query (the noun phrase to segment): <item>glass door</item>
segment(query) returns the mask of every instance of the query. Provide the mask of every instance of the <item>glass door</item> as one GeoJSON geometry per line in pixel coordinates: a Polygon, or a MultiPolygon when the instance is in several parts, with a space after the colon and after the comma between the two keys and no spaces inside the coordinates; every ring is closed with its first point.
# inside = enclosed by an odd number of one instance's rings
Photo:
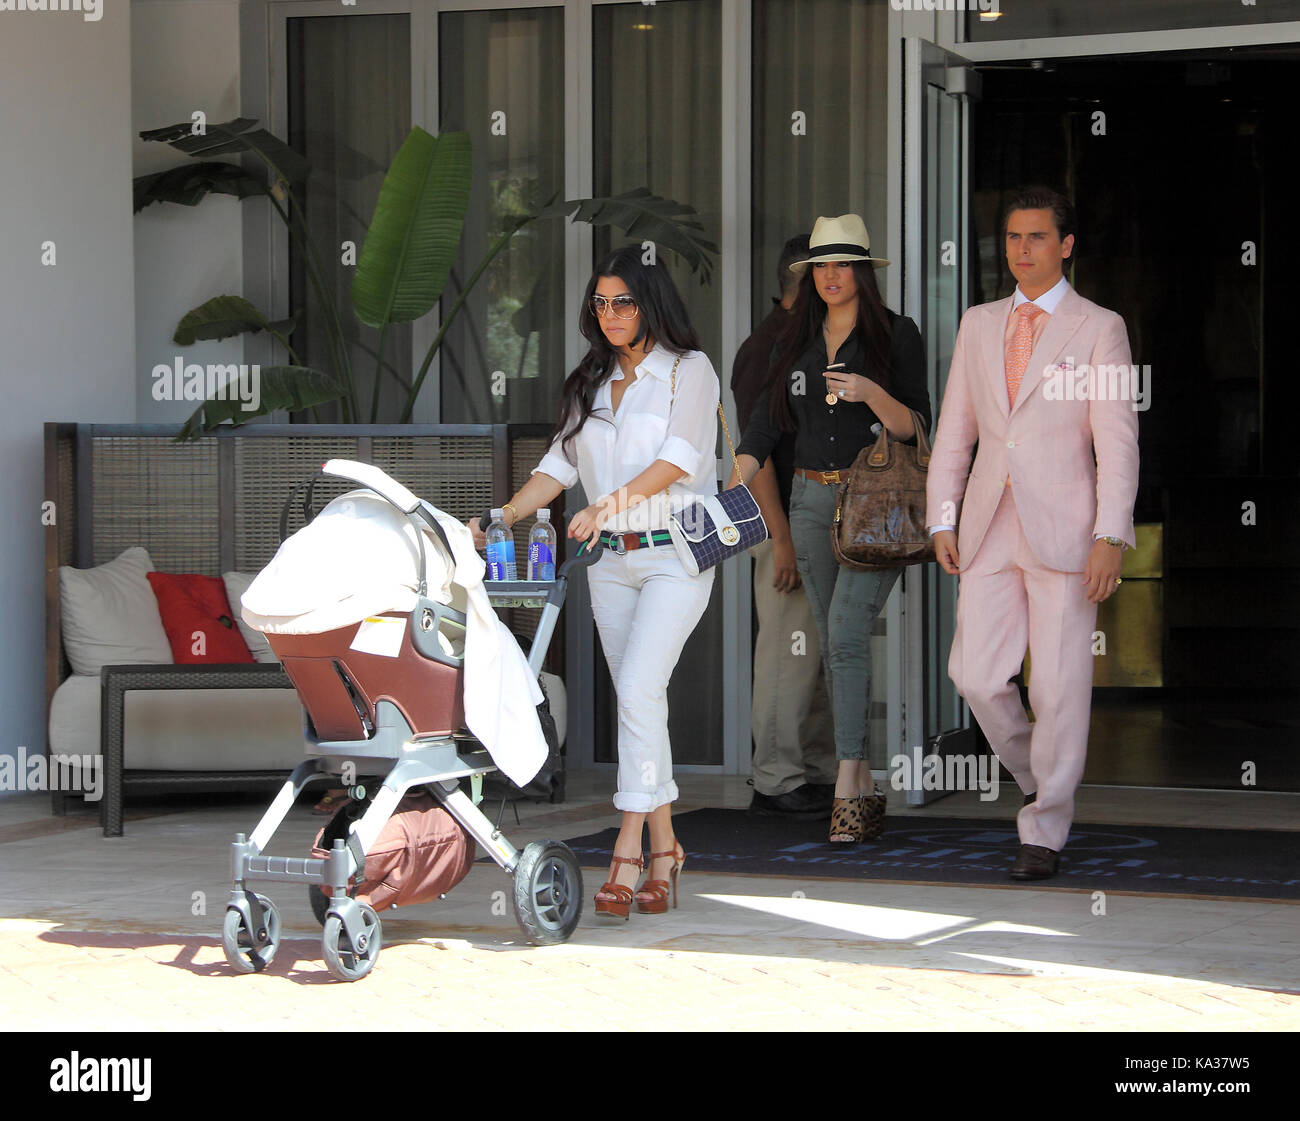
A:
{"type": "MultiPolygon", "coordinates": [[[[978,94],[979,76],[960,58],[925,40],[904,39],[904,311],[918,323],[924,343],[933,413],[938,417],[959,322],[968,299],[967,228],[968,100],[978,94]]],[[[977,738],[966,709],[946,670],[955,625],[957,581],[933,563],[905,569],[901,613],[903,656],[903,750],[907,764],[890,768],[906,791],[908,805],[920,805],[952,790],[952,784],[934,776],[975,775],[974,769],[947,766],[948,755],[975,756],[977,738]],[[926,770],[922,758],[928,753],[945,757],[942,771],[926,770]]]]}

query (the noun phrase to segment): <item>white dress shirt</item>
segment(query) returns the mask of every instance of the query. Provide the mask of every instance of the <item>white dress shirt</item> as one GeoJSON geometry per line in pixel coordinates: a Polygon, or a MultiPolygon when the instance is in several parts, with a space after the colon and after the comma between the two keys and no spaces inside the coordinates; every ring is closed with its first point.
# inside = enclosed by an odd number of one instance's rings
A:
{"type": "Polygon", "coordinates": [[[1021,291],[1018,284],[1013,293],[1011,313],[1014,314],[1022,303],[1032,302],[1049,315],[1055,314],[1061,300],[1069,289],[1069,284],[1063,274],[1056,284],[1050,289],[1032,301],[1021,291]]]}
{"type": "Polygon", "coordinates": [[[635,368],[636,380],[625,390],[616,413],[612,408],[611,385],[625,377],[616,359],[613,375],[597,388],[592,414],[566,453],[558,436],[532,473],[544,472],[567,488],[580,480],[592,504],[632,481],[659,459],[681,468],[686,474],[663,492],[612,517],[604,526],[605,532],[644,531],[667,528],[669,512],[677,512],[701,495],[717,494],[717,408],[720,397],[720,383],[707,355],[694,350],[678,357],[657,343],[635,368]],[[673,363],[677,362],[675,396],[672,387],[673,363]]]}

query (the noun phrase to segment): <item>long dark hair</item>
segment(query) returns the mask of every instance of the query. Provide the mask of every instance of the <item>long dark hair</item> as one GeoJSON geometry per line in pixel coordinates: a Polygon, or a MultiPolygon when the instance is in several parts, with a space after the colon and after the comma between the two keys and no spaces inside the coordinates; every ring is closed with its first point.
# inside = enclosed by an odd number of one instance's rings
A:
{"type": "Polygon", "coordinates": [[[592,414],[597,388],[612,375],[616,351],[606,338],[591,307],[591,300],[600,277],[615,277],[623,281],[635,301],[641,317],[639,331],[630,345],[638,346],[647,335],[656,343],[678,355],[701,349],[699,337],[689,318],[682,300],[666,268],[657,264],[647,265],[642,262],[642,249],[638,246],[626,246],[613,252],[597,265],[585,291],[579,318],[579,329],[589,343],[589,350],[566,379],[555,434],[561,436],[566,452],[592,414]]]}
{"type": "MultiPolygon", "coordinates": [[[[788,323],[779,337],[773,355],[768,384],[770,416],[786,431],[794,430],[795,425],[787,394],[787,383],[794,366],[814,339],[821,335],[828,307],[817,291],[813,276],[814,265],[809,265],[803,272],[788,323]]],[[[871,262],[854,260],[851,264],[856,283],[858,303],[856,328],[864,343],[867,369],[859,371],[849,371],[869,378],[889,389],[889,358],[892,334],[892,315],[883,303],[871,262]]],[[[805,371],[810,379],[821,371],[805,371]]]]}

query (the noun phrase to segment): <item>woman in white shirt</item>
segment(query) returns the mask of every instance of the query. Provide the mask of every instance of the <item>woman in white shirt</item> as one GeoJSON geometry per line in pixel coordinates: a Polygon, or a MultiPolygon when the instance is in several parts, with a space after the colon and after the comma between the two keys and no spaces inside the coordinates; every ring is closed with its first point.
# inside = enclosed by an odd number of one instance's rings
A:
{"type": "Polygon", "coordinates": [[[619,770],[614,805],[623,813],[608,880],[594,898],[596,914],[626,919],[633,901],[642,913],[664,913],[676,899],[677,878],[686,856],[672,832],[671,803],[677,798],[668,733],[667,685],[683,646],[708,606],[714,575],[712,567],[694,578],[685,571],[668,537],[668,516],[703,494],[716,494],[716,411],[720,392],[718,379],[665,268],[642,264],[639,246],[618,249],[598,266],[587,288],[578,326],[591,348],[566,381],[555,438],[530,479],[504,507],[508,524],[529,517],[579,480],[592,503],[571,519],[568,535],[584,543],[598,536],[607,549],[588,573],[593,612],[617,695],[619,770]],[[649,826],[650,860],[646,882],[636,891],[645,827],[649,826]]]}

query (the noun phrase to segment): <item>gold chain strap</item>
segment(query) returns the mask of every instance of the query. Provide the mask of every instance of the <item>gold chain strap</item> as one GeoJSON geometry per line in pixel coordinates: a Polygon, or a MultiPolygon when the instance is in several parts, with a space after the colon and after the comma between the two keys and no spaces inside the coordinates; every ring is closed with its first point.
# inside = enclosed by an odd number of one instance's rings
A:
{"type": "MultiPolygon", "coordinates": [[[[720,402],[716,408],[724,430],[724,434],[738,477],[741,473],[739,465],[729,431],[724,411],[720,402]]],[[[670,415],[672,404],[675,399],[676,371],[680,361],[680,357],[675,361],[672,371],[670,403],[670,415]]],[[[664,494],[668,493],[666,488],[664,494]]]]}
{"type": "Polygon", "coordinates": [[[719,402],[718,408],[718,412],[724,429],[724,433],[733,462],[734,467],[738,477],[743,478],[729,431],[724,410],[719,402]]]}
{"type": "MultiPolygon", "coordinates": [[[[671,412],[675,398],[676,374],[681,359],[679,355],[673,364],[671,375],[670,404],[670,410],[669,423],[671,423],[671,412]]],[[[671,483],[669,487],[665,487],[662,493],[666,498],[670,498],[670,489],[671,483]]]]}

